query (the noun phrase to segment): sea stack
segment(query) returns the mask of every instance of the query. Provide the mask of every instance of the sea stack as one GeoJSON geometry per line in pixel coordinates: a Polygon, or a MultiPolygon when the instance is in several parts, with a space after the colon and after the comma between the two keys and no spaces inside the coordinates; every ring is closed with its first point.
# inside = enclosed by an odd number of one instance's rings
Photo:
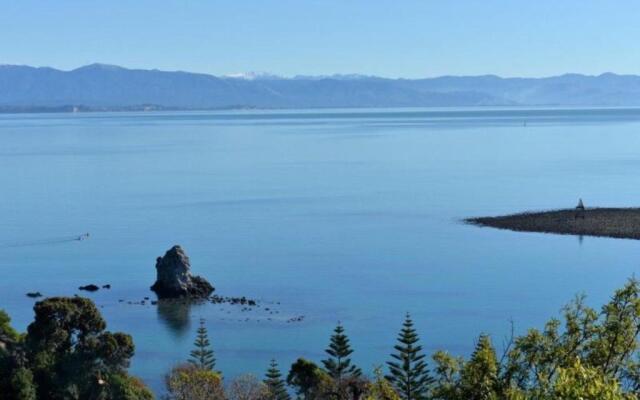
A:
{"type": "Polygon", "coordinates": [[[207,298],[214,291],[214,287],[205,279],[199,276],[192,276],[190,270],[190,259],[179,245],[175,245],[165,253],[163,257],[158,257],[156,262],[157,280],[151,288],[157,294],[159,298],[191,298],[196,299],[207,298]]]}

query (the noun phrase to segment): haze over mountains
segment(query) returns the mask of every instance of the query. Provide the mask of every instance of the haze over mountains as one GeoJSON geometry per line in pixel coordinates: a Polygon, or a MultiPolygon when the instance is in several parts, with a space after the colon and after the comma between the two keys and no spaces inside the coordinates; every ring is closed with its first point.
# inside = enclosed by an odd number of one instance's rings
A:
{"type": "Polygon", "coordinates": [[[300,76],[289,78],[259,74],[220,77],[196,73],[130,69],[102,64],[93,64],[70,71],[24,66],[0,65],[0,110],[11,111],[65,110],[69,107],[90,110],[144,109],[299,108],[359,107],[486,106],[519,105],[602,106],[640,106],[640,76],[607,73],[597,76],[570,74],[545,78],[502,78],[492,75],[460,77],[447,76],[423,79],[392,79],[358,75],[300,76]]]}

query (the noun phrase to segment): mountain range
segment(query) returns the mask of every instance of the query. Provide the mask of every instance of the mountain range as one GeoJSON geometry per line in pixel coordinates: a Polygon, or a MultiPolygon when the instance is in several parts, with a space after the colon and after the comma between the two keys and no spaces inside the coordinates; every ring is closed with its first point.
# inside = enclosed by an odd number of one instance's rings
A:
{"type": "Polygon", "coordinates": [[[640,106],[640,76],[608,73],[596,76],[571,74],[542,78],[502,78],[494,75],[472,76],[448,76],[420,79],[394,79],[360,75],[298,76],[291,78],[256,73],[228,76],[218,76],[196,73],[132,69],[102,64],[93,64],[68,71],[57,70],[53,68],[10,65],[0,65],[0,111],[81,110],[269,108],[393,107],[479,106],[640,106]]]}

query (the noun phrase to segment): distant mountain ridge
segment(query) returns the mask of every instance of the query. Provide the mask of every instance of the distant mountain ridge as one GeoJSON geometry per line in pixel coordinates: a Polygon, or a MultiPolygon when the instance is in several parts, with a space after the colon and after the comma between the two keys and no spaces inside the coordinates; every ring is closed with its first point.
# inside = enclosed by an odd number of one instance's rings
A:
{"type": "Polygon", "coordinates": [[[275,108],[383,107],[482,106],[534,105],[584,106],[640,106],[640,76],[608,73],[596,76],[573,74],[544,78],[502,78],[494,75],[474,76],[448,76],[420,79],[393,79],[359,75],[305,76],[285,78],[263,73],[254,73],[221,77],[197,73],[131,69],[107,64],[92,64],[69,71],[63,71],[52,68],[9,65],[0,65],[0,110],[24,111],[49,109],[66,111],[75,108],[79,110],[162,109],[275,108]]]}

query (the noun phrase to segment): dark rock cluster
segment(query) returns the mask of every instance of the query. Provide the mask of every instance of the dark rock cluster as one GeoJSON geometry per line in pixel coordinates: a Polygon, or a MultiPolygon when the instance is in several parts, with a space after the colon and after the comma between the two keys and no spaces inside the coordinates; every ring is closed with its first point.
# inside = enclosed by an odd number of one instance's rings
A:
{"type": "Polygon", "coordinates": [[[226,303],[234,305],[246,305],[252,307],[258,305],[256,300],[249,299],[244,296],[240,297],[224,297],[216,295],[212,295],[210,299],[211,303],[218,304],[226,303]]]}

